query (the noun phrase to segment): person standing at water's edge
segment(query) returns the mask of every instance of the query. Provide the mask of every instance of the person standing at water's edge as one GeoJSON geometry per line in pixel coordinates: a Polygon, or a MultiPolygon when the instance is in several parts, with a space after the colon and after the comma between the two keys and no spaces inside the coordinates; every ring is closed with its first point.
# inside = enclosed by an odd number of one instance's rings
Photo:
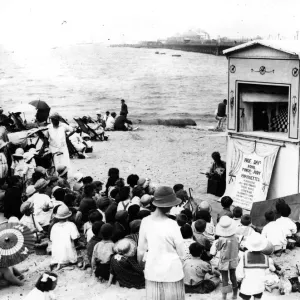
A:
{"type": "Polygon", "coordinates": [[[125,101],[123,98],[121,101],[121,108],[120,115],[121,115],[123,114],[126,118],[128,114],[128,108],[126,103],[125,105],[125,101]]]}
{"type": "Polygon", "coordinates": [[[227,116],[226,112],[227,104],[227,100],[225,99],[220,103],[218,105],[216,116],[216,120],[218,120],[218,123],[217,128],[220,129],[222,128],[223,123],[227,116]]]}
{"type": "Polygon", "coordinates": [[[175,221],[168,218],[166,214],[170,211],[171,207],[175,206],[181,203],[181,199],[177,198],[172,188],[164,186],[158,188],[154,194],[154,199],[153,204],[156,208],[155,212],[149,216],[143,219],[141,225],[139,233],[138,252],[138,260],[141,265],[145,260],[145,271],[144,271],[146,282],[146,300],[185,300],[185,294],[183,266],[180,257],[184,257],[184,242],[179,227],[175,221]]]}
{"type": "Polygon", "coordinates": [[[49,149],[53,155],[54,162],[55,168],[62,165],[67,167],[69,174],[70,172],[70,160],[69,153],[66,140],[66,132],[72,132],[73,128],[66,124],[60,122],[60,117],[58,113],[53,113],[50,117],[52,124],[48,125],[49,147],[49,149]]]}

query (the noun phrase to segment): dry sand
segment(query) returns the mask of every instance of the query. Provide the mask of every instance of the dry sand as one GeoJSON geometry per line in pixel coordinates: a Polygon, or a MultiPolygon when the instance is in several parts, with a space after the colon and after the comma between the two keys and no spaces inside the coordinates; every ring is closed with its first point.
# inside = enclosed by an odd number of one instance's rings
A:
{"type": "MultiPolygon", "coordinates": [[[[196,200],[208,199],[212,204],[215,213],[221,207],[214,196],[205,195],[206,187],[206,177],[198,172],[207,170],[211,163],[211,153],[218,150],[224,159],[226,154],[226,140],[225,135],[208,131],[186,128],[180,128],[160,126],[142,126],[135,132],[110,132],[109,142],[94,142],[94,152],[89,159],[79,160],[73,160],[73,171],[79,171],[96,179],[106,182],[108,169],[112,167],[119,167],[121,177],[125,178],[132,173],[151,178],[156,185],[167,185],[172,186],[176,183],[183,183],[186,189],[190,187],[193,188],[193,195],[196,200]]],[[[91,276],[89,271],[83,271],[75,267],[73,270],[60,270],[58,284],[55,292],[59,299],[69,300],[82,299],[96,300],[107,299],[131,299],[136,300],[145,299],[145,290],[126,289],[114,286],[106,289],[104,284],[98,282],[91,276]]],[[[0,299],[8,299],[13,300],[22,299],[33,287],[40,273],[49,268],[50,256],[39,256],[32,254],[29,258],[18,266],[20,269],[27,268],[25,285],[21,287],[9,287],[0,291],[0,299]]],[[[277,260],[283,267],[292,269],[290,262],[294,265],[300,258],[299,250],[294,250],[289,255],[277,260]]],[[[287,296],[279,296],[278,289],[271,294],[266,292],[263,299],[299,299],[298,292],[287,296]]],[[[221,299],[220,288],[215,292],[208,295],[186,295],[186,299],[221,299]]]]}

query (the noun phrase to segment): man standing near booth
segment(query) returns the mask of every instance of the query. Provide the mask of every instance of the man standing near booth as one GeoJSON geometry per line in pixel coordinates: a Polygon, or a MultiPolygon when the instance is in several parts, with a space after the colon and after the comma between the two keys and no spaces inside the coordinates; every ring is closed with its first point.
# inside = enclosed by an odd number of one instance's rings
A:
{"type": "Polygon", "coordinates": [[[127,118],[128,112],[128,108],[126,104],[125,105],[125,101],[123,98],[121,101],[121,108],[120,115],[126,116],[124,117],[127,118]]]}
{"type": "Polygon", "coordinates": [[[218,105],[216,116],[216,120],[218,120],[218,123],[216,129],[218,130],[223,128],[223,125],[227,117],[226,111],[227,103],[227,99],[225,99],[220,103],[218,105]]]}

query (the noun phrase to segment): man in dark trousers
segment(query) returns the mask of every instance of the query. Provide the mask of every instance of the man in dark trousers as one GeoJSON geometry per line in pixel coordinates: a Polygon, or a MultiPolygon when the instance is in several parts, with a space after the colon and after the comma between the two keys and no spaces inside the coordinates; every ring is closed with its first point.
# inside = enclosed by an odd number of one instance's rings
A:
{"type": "Polygon", "coordinates": [[[132,130],[132,127],[129,125],[132,125],[132,122],[126,118],[124,111],[123,113],[122,111],[115,121],[114,128],[117,131],[125,131],[132,130]],[[128,128],[125,124],[125,123],[128,124],[128,128]]]}
{"type": "Polygon", "coordinates": [[[225,121],[227,116],[226,111],[227,101],[225,98],[220,104],[219,102],[216,116],[216,120],[218,120],[217,128],[215,129],[222,129],[224,121],[225,121]]]}
{"type": "Polygon", "coordinates": [[[121,108],[120,115],[122,115],[122,112],[125,117],[126,118],[128,114],[128,109],[126,103],[125,105],[125,101],[123,98],[121,101],[121,108]]]}

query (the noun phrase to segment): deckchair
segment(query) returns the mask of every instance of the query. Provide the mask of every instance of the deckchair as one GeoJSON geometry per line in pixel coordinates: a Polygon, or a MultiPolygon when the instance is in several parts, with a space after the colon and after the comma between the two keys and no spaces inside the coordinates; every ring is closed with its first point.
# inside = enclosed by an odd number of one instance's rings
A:
{"type": "Polygon", "coordinates": [[[83,132],[87,134],[91,137],[91,140],[98,140],[103,141],[104,139],[103,135],[101,134],[97,134],[95,130],[90,127],[89,125],[85,124],[81,118],[74,118],[75,121],[78,125],[82,131],[83,132]]]}
{"type": "Polygon", "coordinates": [[[70,158],[72,158],[76,156],[79,158],[85,158],[84,155],[78,152],[72,143],[69,138],[73,133],[74,135],[74,132],[70,133],[72,134],[66,135],[67,148],[68,146],[69,154],[70,158]]]}

